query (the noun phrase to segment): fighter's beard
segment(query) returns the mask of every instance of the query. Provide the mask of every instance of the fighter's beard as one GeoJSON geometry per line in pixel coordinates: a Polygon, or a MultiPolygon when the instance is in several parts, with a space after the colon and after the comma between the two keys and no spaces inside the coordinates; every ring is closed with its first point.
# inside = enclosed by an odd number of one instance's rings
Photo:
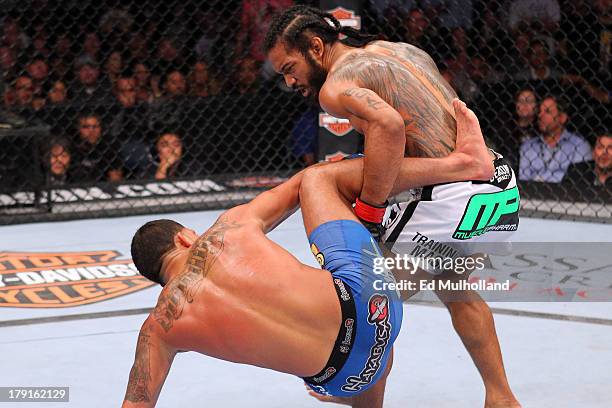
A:
{"type": "Polygon", "coordinates": [[[320,90],[325,82],[327,77],[328,72],[322,67],[308,54],[306,54],[306,60],[310,68],[310,71],[307,79],[310,90],[310,94],[308,98],[309,102],[318,107],[318,97],[320,90]]]}

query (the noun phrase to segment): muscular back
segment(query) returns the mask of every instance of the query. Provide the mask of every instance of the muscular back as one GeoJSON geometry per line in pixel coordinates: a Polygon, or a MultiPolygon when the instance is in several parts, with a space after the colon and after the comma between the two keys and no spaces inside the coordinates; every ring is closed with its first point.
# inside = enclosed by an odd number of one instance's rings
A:
{"type": "Polygon", "coordinates": [[[153,319],[161,326],[165,341],[177,349],[194,351],[226,360],[271,368],[275,370],[305,376],[318,372],[328,359],[340,324],[340,306],[328,271],[308,267],[266,237],[259,226],[234,217],[236,210],[229,210],[203,235],[193,245],[187,266],[166,285],[152,314],[153,319]]]}
{"type": "Polygon", "coordinates": [[[418,157],[440,157],[448,155],[454,148],[456,129],[451,102],[457,95],[439,72],[433,61],[426,52],[408,44],[374,41],[363,48],[353,50],[333,67],[328,77],[327,82],[351,82],[362,88],[366,88],[375,92],[386,102],[399,112],[403,118],[406,136],[406,155],[418,157]]]}

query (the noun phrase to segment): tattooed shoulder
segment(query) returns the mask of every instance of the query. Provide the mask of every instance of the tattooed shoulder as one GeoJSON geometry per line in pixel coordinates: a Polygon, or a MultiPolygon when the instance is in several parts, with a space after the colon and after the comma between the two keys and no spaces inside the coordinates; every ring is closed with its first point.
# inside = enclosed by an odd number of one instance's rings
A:
{"type": "Polygon", "coordinates": [[[192,246],[191,251],[185,270],[169,282],[162,292],[153,313],[154,318],[167,333],[171,329],[175,321],[181,317],[186,304],[193,302],[195,295],[217,259],[222,252],[224,247],[225,234],[228,230],[240,227],[237,222],[231,221],[224,217],[220,217],[214,225],[204,234],[196,240],[192,246]]]}

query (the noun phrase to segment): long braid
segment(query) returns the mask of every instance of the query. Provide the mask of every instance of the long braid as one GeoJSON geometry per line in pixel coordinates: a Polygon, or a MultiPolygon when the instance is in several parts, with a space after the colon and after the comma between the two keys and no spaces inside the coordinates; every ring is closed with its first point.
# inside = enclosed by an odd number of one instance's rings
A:
{"type": "Polygon", "coordinates": [[[308,51],[310,36],[303,35],[306,31],[320,37],[326,44],[338,41],[341,33],[347,37],[341,41],[349,46],[360,47],[375,39],[376,36],[364,34],[350,27],[342,27],[340,23],[334,16],[319,9],[307,6],[300,5],[289,8],[284,12],[275,16],[271,24],[264,42],[264,50],[266,54],[281,40],[291,48],[296,48],[304,54],[308,51]]]}

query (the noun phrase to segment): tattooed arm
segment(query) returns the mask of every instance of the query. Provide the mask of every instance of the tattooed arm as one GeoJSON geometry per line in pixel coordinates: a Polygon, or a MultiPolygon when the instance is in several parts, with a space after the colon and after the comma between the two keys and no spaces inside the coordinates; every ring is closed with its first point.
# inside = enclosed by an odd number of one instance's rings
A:
{"type": "Polygon", "coordinates": [[[379,205],[385,202],[390,193],[398,174],[401,161],[404,155],[406,141],[404,121],[400,113],[391,106],[375,92],[369,89],[363,88],[354,83],[344,81],[340,82],[330,81],[324,85],[320,95],[321,106],[332,115],[349,119],[353,127],[365,135],[365,159],[364,176],[360,199],[370,204],[379,205]]]}
{"type": "Polygon", "coordinates": [[[136,350],[135,360],[130,372],[127,388],[122,407],[125,408],[135,408],[154,407],[156,403],[162,387],[168,373],[176,352],[174,348],[170,347],[164,342],[158,326],[150,318],[145,321],[139,333],[136,350]]]}

